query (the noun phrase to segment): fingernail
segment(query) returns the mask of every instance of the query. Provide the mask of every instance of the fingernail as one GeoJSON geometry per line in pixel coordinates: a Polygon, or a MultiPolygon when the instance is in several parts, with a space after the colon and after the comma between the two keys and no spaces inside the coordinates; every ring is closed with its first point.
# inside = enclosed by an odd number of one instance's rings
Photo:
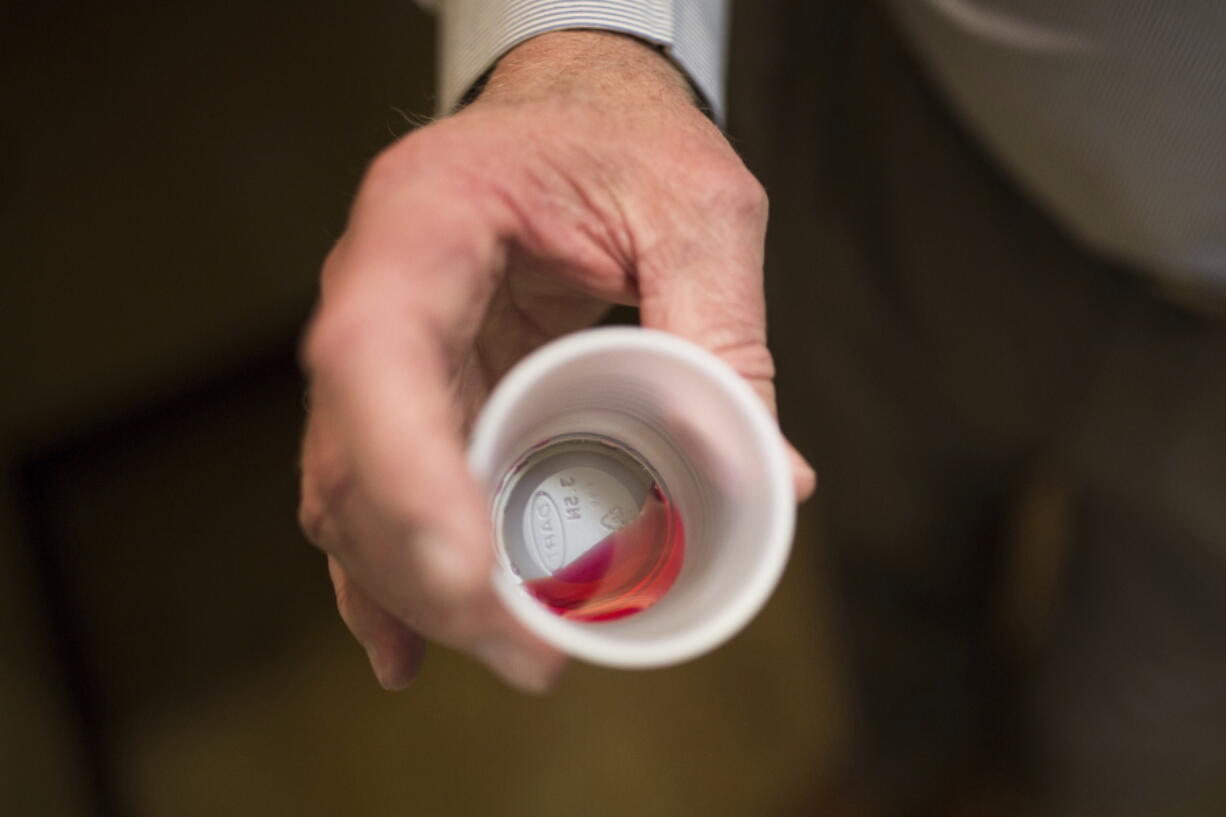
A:
{"type": "Polygon", "coordinates": [[[533,694],[543,694],[552,687],[556,679],[556,672],[536,657],[520,646],[506,640],[491,640],[479,643],[473,647],[473,654],[507,682],[521,691],[533,694]]]}

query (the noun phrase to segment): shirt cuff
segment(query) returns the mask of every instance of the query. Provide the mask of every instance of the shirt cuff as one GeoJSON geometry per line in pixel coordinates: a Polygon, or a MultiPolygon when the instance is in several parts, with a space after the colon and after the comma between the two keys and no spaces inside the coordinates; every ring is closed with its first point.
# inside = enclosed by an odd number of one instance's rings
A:
{"type": "Polygon", "coordinates": [[[509,50],[527,39],[548,31],[566,29],[599,29],[625,33],[659,46],[679,66],[711,109],[716,121],[723,122],[729,0],[605,0],[593,2],[566,0],[419,0],[424,6],[437,6],[440,17],[439,60],[439,111],[442,115],[453,111],[471,87],[509,50]]]}

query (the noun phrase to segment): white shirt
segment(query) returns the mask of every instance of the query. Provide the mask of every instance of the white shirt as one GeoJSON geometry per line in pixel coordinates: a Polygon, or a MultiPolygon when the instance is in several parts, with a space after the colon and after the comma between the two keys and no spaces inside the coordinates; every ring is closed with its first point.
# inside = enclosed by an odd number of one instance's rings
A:
{"type": "MultiPolygon", "coordinates": [[[[1078,239],[1093,251],[1151,273],[1226,285],[1226,0],[892,0],[894,15],[954,107],[1006,169],[1078,239]]],[[[626,32],[659,45],[686,72],[720,118],[724,109],[724,76],[729,0],[422,0],[439,8],[441,27],[440,101],[449,111],[478,78],[509,48],[544,31],[567,28],[596,28],[626,32]]]]}

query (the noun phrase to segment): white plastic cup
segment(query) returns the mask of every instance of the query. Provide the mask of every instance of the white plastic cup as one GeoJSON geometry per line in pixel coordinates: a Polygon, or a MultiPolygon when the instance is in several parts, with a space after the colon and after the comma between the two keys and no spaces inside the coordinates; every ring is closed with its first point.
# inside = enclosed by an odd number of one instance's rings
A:
{"type": "Polygon", "coordinates": [[[542,347],[519,363],[498,384],[475,425],[469,447],[469,466],[491,494],[491,517],[499,529],[500,493],[505,500],[508,475],[531,449],[550,439],[575,435],[609,438],[638,453],[659,477],[685,526],[685,558],[674,584],[656,603],[641,612],[612,621],[583,622],[561,617],[531,596],[513,571],[501,543],[493,577],[495,589],[508,610],[534,634],[569,655],[597,664],[626,668],[660,667],[691,659],[717,647],[739,632],[758,612],[776,586],[789,556],[795,521],[795,499],[789,458],[774,419],[748,384],[725,363],[697,345],[668,333],[631,327],[610,327],[575,333],[542,347]]]}

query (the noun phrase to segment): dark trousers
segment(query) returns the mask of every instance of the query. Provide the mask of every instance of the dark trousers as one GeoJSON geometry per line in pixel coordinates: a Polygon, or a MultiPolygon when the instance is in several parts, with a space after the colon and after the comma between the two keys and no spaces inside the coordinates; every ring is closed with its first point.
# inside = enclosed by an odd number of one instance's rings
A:
{"type": "Polygon", "coordinates": [[[851,779],[889,814],[945,813],[975,785],[1005,786],[1035,803],[1087,813],[1220,813],[1226,806],[1226,322],[1163,297],[1150,278],[1085,252],[1023,194],[961,126],[882,12],[868,3],[763,0],[738,4],[734,26],[731,132],[772,198],[767,280],[784,426],[820,472],[816,501],[852,707],[851,779]]]}

